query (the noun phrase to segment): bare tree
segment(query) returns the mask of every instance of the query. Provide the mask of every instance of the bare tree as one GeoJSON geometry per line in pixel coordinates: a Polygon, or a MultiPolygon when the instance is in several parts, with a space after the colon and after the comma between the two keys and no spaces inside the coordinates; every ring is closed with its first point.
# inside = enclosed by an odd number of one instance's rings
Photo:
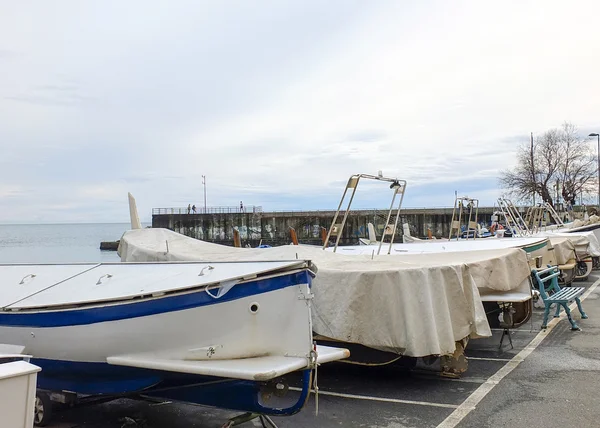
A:
{"type": "Polygon", "coordinates": [[[596,164],[591,146],[584,140],[578,137],[576,126],[566,121],[560,129],[553,129],[546,132],[540,137],[532,140],[530,144],[523,144],[516,150],[517,164],[513,169],[502,171],[499,181],[502,187],[519,200],[529,200],[536,195],[540,196],[543,201],[554,205],[553,188],[558,195],[559,189],[563,200],[574,204],[577,196],[589,190],[594,183],[597,171],[596,164]]]}

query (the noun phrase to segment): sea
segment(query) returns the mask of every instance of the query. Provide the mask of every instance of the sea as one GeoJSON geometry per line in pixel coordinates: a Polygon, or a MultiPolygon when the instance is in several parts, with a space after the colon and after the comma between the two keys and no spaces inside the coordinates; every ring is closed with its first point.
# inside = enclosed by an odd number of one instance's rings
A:
{"type": "MultiPolygon", "coordinates": [[[[99,250],[101,241],[118,241],[125,231],[130,229],[130,223],[100,223],[94,224],[88,223],[86,224],[34,224],[0,225],[0,263],[38,263],[105,262],[119,262],[120,259],[116,251],[99,250]]],[[[143,228],[150,224],[142,224],[143,228]]]]}

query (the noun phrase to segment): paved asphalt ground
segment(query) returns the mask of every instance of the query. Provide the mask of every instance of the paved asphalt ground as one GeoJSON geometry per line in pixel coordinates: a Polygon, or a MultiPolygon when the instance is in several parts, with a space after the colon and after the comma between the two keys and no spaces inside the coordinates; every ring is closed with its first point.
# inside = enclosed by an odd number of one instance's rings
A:
{"type": "MultiPolygon", "coordinates": [[[[316,417],[314,396],[300,414],[286,418],[273,418],[280,428],[347,427],[383,428],[459,427],[496,428],[510,426],[530,428],[541,427],[600,427],[600,287],[593,287],[600,275],[595,271],[586,282],[577,282],[573,285],[593,289],[582,303],[590,319],[581,320],[578,310],[572,312],[583,331],[571,332],[568,320],[563,319],[540,335],[541,309],[535,309],[532,321],[512,333],[514,350],[505,344],[501,352],[498,348],[501,331],[495,331],[492,338],[471,341],[468,346],[469,369],[461,379],[452,380],[439,377],[430,367],[419,364],[415,370],[406,372],[390,367],[372,368],[352,366],[347,364],[328,364],[319,370],[319,413],[316,417]]],[[[129,400],[119,400],[104,404],[58,411],[50,428],[119,428],[123,426],[146,428],[216,428],[238,413],[182,404],[158,404],[129,400]]],[[[262,426],[257,423],[247,423],[241,427],[262,426]]]]}

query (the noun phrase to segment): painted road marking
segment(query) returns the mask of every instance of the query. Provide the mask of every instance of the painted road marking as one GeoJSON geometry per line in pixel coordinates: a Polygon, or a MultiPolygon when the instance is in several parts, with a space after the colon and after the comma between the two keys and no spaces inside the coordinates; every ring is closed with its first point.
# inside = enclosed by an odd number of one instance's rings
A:
{"type": "Polygon", "coordinates": [[[508,358],[497,358],[477,357],[467,357],[467,360],[472,361],[470,360],[485,361],[491,361],[504,362],[508,362],[512,360],[508,358]]]}
{"type": "MultiPolygon", "coordinates": [[[[396,399],[392,398],[378,397],[341,393],[319,390],[319,395],[331,396],[338,397],[355,399],[362,400],[394,403],[426,406],[456,409],[460,406],[457,405],[441,403],[436,403],[419,401],[396,399]]],[[[301,388],[291,387],[290,386],[289,390],[297,391],[301,391],[301,388]]],[[[311,389],[311,393],[314,394],[314,390],[311,389]]]]}
{"type": "MultiPolygon", "coordinates": [[[[511,372],[528,356],[537,348],[542,341],[553,329],[560,321],[566,318],[566,314],[564,310],[559,318],[554,318],[547,324],[547,329],[539,332],[529,344],[504,366],[500,369],[475,391],[442,422],[436,428],[453,428],[457,426],[496,385],[506,376],[511,372]]],[[[597,279],[590,287],[579,299],[583,302],[596,288],[600,283],[600,279],[597,279]]],[[[576,307],[575,301],[569,307],[573,312],[576,307]]]]}
{"type": "Polygon", "coordinates": [[[411,372],[411,377],[416,378],[439,381],[450,382],[476,383],[480,384],[485,382],[487,378],[476,377],[454,378],[441,376],[439,371],[433,372],[435,371],[414,369],[411,372]]]}

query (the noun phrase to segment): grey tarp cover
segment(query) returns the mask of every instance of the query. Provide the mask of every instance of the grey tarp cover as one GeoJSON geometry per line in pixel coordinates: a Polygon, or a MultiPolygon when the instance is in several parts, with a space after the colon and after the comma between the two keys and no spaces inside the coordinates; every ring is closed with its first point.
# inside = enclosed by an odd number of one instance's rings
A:
{"type": "Polygon", "coordinates": [[[377,349],[411,356],[446,355],[455,351],[455,342],[466,337],[486,337],[491,335],[477,286],[501,290],[517,289],[530,274],[525,252],[519,249],[512,249],[463,253],[405,255],[401,257],[391,256],[348,256],[322,251],[319,247],[303,246],[285,246],[269,248],[236,248],[204,242],[164,229],[141,229],[126,232],[120,240],[119,253],[123,262],[199,260],[204,261],[242,261],[303,259],[312,261],[316,267],[317,275],[313,282],[314,301],[313,314],[313,329],[318,334],[342,341],[357,343],[377,349]]]}

